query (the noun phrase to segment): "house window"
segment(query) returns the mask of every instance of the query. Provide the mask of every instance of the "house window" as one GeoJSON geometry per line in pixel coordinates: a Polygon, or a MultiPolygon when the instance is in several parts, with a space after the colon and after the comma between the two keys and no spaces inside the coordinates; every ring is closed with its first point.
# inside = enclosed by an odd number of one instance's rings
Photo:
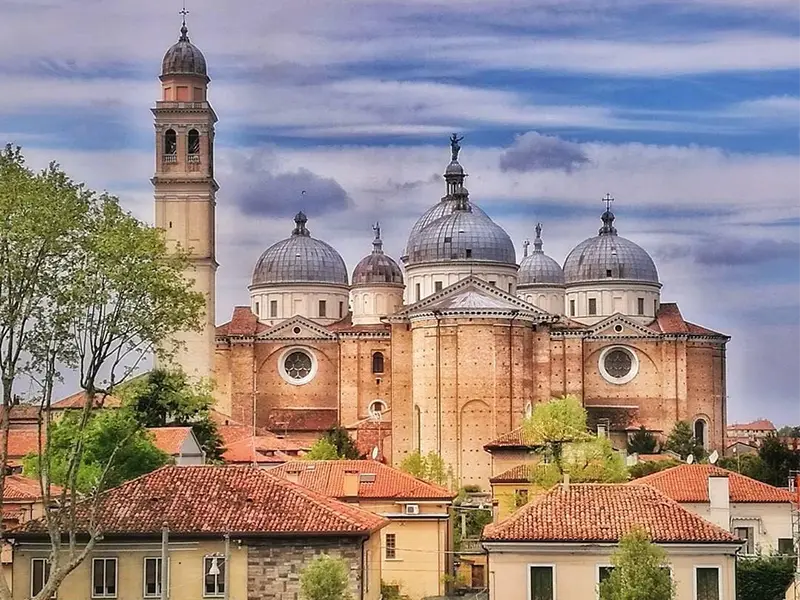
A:
{"type": "Polygon", "coordinates": [[[519,489],[515,490],[515,505],[517,509],[527,504],[529,497],[529,493],[528,489],[519,489]]]}
{"type": "Polygon", "coordinates": [[[529,580],[530,582],[530,600],[554,600],[554,575],[552,566],[530,566],[529,580]]]}
{"type": "Polygon", "coordinates": [[[434,291],[437,292],[441,291],[443,289],[443,285],[442,281],[435,281],[434,284],[434,291]]]}
{"type": "Polygon", "coordinates": [[[705,447],[706,443],[706,422],[702,419],[698,419],[694,425],[694,435],[696,444],[700,446],[705,447]]]}
{"type": "Polygon", "coordinates": [[[591,297],[588,301],[588,314],[591,315],[596,315],[597,313],[597,300],[591,297]]]}
{"type": "Polygon", "coordinates": [[[644,298],[638,298],[637,301],[637,312],[639,316],[644,315],[644,302],[645,302],[644,298]]]}
{"type": "Polygon", "coordinates": [[[734,532],[737,538],[741,540],[745,540],[746,542],[742,550],[744,554],[751,555],[755,553],[754,542],[754,531],[752,527],[736,527],[734,532]]]}
{"type": "Polygon", "coordinates": [[[224,596],[225,590],[225,572],[226,566],[224,556],[204,556],[204,580],[203,593],[204,597],[217,597],[224,596]]]}
{"type": "Polygon", "coordinates": [[[415,286],[415,300],[418,301],[421,299],[421,286],[418,282],[415,286]]]}
{"type": "Polygon", "coordinates": [[[396,534],[392,533],[387,533],[385,537],[385,559],[396,559],[396,534]]]}
{"type": "Polygon", "coordinates": [[[278,302],[275,300],[271,300],[270,303],[270,317],[275,319],[278,315],[278,302]]]}
{"type": "Polygon", "coordinates": [[[177,137],[176,133],[174,129],[168,129],[164,135],[164,154],[168,156],[173,156],[177,154],[177,137]]]}
{"type": "Polygon", "coordinates": [[[608,424],[604,422],[602,422],[597,424],[597,436],[600,438],[604,438],[608,436],[608,424]]]}
{"type": "Polygon", "coordinates": [[[344,303],[340,301],[339,304],[339,317],[340,319],[343,318],[344,314],[344,303]]]}
{"type": "Polygon", "coordinates": [[[92,598],[117,598],[117,558],[94,558],[92,564],[92,598]]]}
{"type": "Polygon", "coordinates": [[[606,272],[606,276],[607,278],[611,278],[612,276],[612,271],[611,269],[607,269],[606,272]]]}
{"type": "MultiPolygon", "coordinates": [[[[50,566],[48,560],[43,558],[33,558],[31,561],[31,597],[35,596],[41,592],[49,578],[50,566]]],[[[55,598],[55,593],[50,597],[55,598]]]]}
{"type": "Polygon", "coordinates": [[[611,575],[613,571],[614,567],[609,565],[598,566],[598,574],[597,578],[598,584],[605,582],[611,575]]]}
{"type": "Polygon", "coordinates": [[[162,560],[160,557],[146,557],[144,561],[143,590],[143,596],[146,598],[157,598],[161,596],[162,560]]]}
{"type": "Polygon", "coordinates": [[[575,300],[570,300],[570,316],[575,316],[576,305],[575,304],[575,300]]]}
{"type": "Polygon", "coordinates": [[[375,352],[372,356],[372,373],[384,373],[384,355],[380,352],[375,352]]]}
{"type": "Polygon", "coordinates": [[[320,300],[319,303],[319,317],[326,317],[326,301],[324,300],[320,300]]]}
{"type": "Polygon", "coordinates": [[[695,572],[695,600],[721,600],[720,587],[720,580],[719,567],[696,567],[695,572]]]}
{"type": "Polygon", "coordinates": [[[188,133],[188,154],[191,156],[195,156],[199,155],[200,151],[200,137],[199,132],[195,129],[191,129],[188,133]]]}
{"type": "Polygon", "coordinates": [[[778,550],[779,554],[790,555],[794,555],[794,549],[793,540],[790,538],[778,538],[778,550]]]}

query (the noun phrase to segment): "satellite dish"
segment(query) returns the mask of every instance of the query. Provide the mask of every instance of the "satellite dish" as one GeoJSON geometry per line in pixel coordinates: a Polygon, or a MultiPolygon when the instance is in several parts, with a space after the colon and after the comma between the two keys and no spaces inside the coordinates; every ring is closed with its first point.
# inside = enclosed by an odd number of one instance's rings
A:
{"type": "Polygon", "coordinates": [[[691,454],[690,453],[687,457],[686,462],[688,464],[693,464],[695,459],[693,455],[691,454]]]}
{"type": "Polygon", "coordinates": [[[718,461],[719,457],[718,451],[714,450],[709,457],[709,461],[713,466],[718,461]]]}
{"type": "Polygon", "coordinates": [[[372,449],[371,456],[372,460],[377,460],[377,459],[379,455],[379,449],[377,446],[372,449]]]}
{"type": "Polygon", "coordinates": [[[532,415],[532,405],[529,401],[526,405],[525,410],[525,417],[529,419],[532,415]]]}

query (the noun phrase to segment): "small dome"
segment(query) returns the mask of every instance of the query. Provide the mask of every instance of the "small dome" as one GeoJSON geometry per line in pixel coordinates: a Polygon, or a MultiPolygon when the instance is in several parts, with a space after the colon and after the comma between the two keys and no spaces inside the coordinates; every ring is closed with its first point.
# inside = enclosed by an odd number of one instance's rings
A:
{"type": "MultiPolygon", "coordinates": [[[[521,262],[518,274],[518,287],[541,284],[564,285],[564,273],[560,265],[553,259],[544,253],[542,249],[543,244],[541,237],[541,224],[537,224],[536,229],[536,238],[534,242],[534,252],[530,255],[526,255],[521,262]]],[[[527,251],[527,242],[526,240],[526,253],[527,251]]]]}
{"type": "Polygon", "coordinates": [[[371,254],[363,258],[354,269],[352,281],[354,287],[378,284],[388,284],[403,285],[403,274],[398,264],[390,257],[383,252],[380,234],[380,225],[376,224],[374,228],[376,236],[373,242],[373,250],[371,254]]]}
{"type": "Polygon", "coordinates": [[[409,265],[418,263],[433,262],[468,261],[488,261],[516,265],[514,245],[507,233],[482,212],[473,212],[468,204],[464,209],[458,208],[430,223],[409,240],[406,260],[409,265]]]}
{"type": "Polygon", "coordinates": [[[309,231],[306,227],[307,218],[301,211],[295,218],[296,226],[290,237],[274,244],[262,254],[255,266],[252,279],[252,286],[280,283],[326,283],[347,286],[348,282],[346,266],[340,254],[327,243],[311,237],[309,231]]]}
{"type": "Polygon", "coordinates": [[[657,270],[653,260],[647,252],[635,243],[618,235],[613,223],[615,217],[611,211],[607,210],[602,217],[604,225],[597,236],[586,240],[574,248],[566,258],[563,269],[566,283],[573,284],[590,281],[614,279],[659,283],[657,270]]]}
{"type": "Polygon", "coordinates": [[[189,41],[188,30],[184,24],[181,29],[181,35],[177,43],[170,47],[164,56],[162,63],[162,76],[175,75],[192,75],[196,76],[207,77],[207,68],[206,61],[201,51],[189,41]]]}

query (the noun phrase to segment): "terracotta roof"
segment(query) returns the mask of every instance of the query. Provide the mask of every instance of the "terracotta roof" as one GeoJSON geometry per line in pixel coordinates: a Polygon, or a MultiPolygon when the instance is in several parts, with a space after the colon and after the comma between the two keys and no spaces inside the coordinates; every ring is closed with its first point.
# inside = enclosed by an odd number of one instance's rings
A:
{"type": "Polygon", "coordinates": [[[574,542],[616,542],[634,527],[643,527],[657,543],[739,543],[738,539],[730,533],[696,515],[649,486],[633,484],[571,484],[566,490],[560,485],[526,505],[504,522],[486,526],[483,536],[484,541],[574,542]]]}
{"type": "Polygon", "coordinates": [[[174,456],[180,454],[184,442],[192,435],[192,431],[191,427],[161,427],[159,428],[148,428],[148,432],[153,435],[153,442],[155,446],[167,454],[174,456]]]}
{"type": "MultiPolygon", "coordinates": [[[[378,515],[332,499],[270,474],[263,469],[240,466],[167,466],[103,493],[97,507],[98,523],[105,536],[139,534],[159,534],[165,523],[172,534],[241,535],[267,536],[298,535],[318,535],[365,536],[388,523],[378,515]]],[[[24,524],[18,532],[43,535],[47,532],[45,521],[38,519],[24,524]]],[[[82,528],[89,523],[92,507],[89,501],[78,504],[77,520],[82,528]]]]}
{"type": "Polygon", "coordinates": [[[499,449],[532,448],[537,447],[530,443],[530,438],[525,433],[523,426],[502,435],[494,440],[484,445],[484,450],[499,449]]]}
{"type": "MultiPolygon", "coordinates": [[[[51,408],[57,410],[82,408],[86,400],[86,393],[82,390],[52,403],[51,408]]],[[[100,395],[95,397],[95,408],[105,407],[110,408],[116,408],[121,405],[121,401],[118,397],[111,395],[104,397],[100,395]]]]}
{"type": "MultiPolygon", "coordinates": [[[[4,480],[3,499],[6,501],[34,501],[42,498],[39,480],[18,475],[7,475],[4,480]]],[[[51,494],[57,494],[61,493],[61,488],[55,485],[51,485],[51,494]]]]}
{"type": "Polygon", "coordinates": [[[280,409],[276,408],[270,410],[267,416],[267,422],[266,429],[277,432],[290,431],[327,431],[336,425],[338,420],[336,409],[299,408],[294,409],[290,408],[280,409]]]}
{"type": "Polygon", "coordinates": [[[770,421],[766,419],[760,419],[749,423],[735,424],[728,425],[726,429],[735,431],[738,430],[774,431],[776,431],[774,424],[770,421]]]}
{"type": "Polygon", "coordinates": [[[709,475],[727,475],[729,479],[730,501],[736,503],[779,503],[792,501],[792,495],[787,491],[722,468],[707,464],[686,464],[675,467],[637,479],[636,484],[648,484],[678,502],[689,503],[708,503],[709,499],[707,482],[709,475]]]}
{"type": "Polygon", "coordinates": [[[533,470],[535,465],[524,464],[522,465],[518,465],[502,473],[491,478],[489,483],[530,483],[532,480],[533,470]]]}
{"type": "Polygon", "coordinates": [[[231,321],[216,327],[216,336],[225,336],[251,337],[269,328],[268,326],[259,322],[258,319],[249,306],[235,306],[231,321]]]}
{"type": "Polygon", "coordinates": [[[348,471],[374,475],[374,481],[365,481],[361,477],[358,494],[358,498],[438,499],[451,499],[456,495],[445,488],[418,479],[407,473],[376,461],[366,460],[334,460],[330,461],[298,461],[284,464],[268,471],[286,478],[290,472],[299,472],[298,482],[304,486],[331,497],[344,498],[344,474],[348,471]]]}
{"type": "Polygon", "coordinates": [[[352,313],[348,313],[344,318],[327,326],[326,329],[336,332],[382,332],[389,331],[392,327],[388,324],[357,325],[353,325],[352,320],[352,313]]]}
{"type": "Polygon", "coordinates": [[[686,321],[685,321],[676,303],[661,303],[658,312],[654,321],[650,324],[650,328],[663,333],[684,333],[707,336],[724,337],[729,337],[726,335],[686,321]]]}
{"type": "Polygon", "coordinates": [[[224,462],[234,464],[279,464],[289,461],[295,460],[310,448],[310,444],[287,438],[268,432],[264,435],[243,437],[226,445],[226,449],[222,456],[224,462]]]}

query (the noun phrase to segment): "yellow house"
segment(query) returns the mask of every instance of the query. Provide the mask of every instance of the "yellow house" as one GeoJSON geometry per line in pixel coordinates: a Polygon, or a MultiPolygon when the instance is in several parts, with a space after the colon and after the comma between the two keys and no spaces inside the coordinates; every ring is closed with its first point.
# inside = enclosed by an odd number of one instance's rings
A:
{"type": "Polygon", "coordinates": [[[541,455],[536,454],[537,446],[533,444],[523,427],[519,427],[495,439],[484,446],[484,450],[491,455],[491,475],[495,477],[509,470],[524,464],[535,464],[541,460],[541,455]]]}
{"type": "Polygon", "coordinates": [[[735,600],[735,556],[742,543],[729,532],[685,509],[656,490],[646,485],[592,484],[564,484],[535,499],[505,521],[485,527],[482,543],[488,553],[490,600],[591,600],[597,598],[598,583],[612,570],[611,557],[621,537],[635,527],[643,527],[655,542],[667,551],[670,571],[676,586],[676,600],[735,600]]]}
{"type": "Polygon", "coordinates": [[[444,575],[450,573],[452,544],[449,511],[454,495],[449,490],[418,479],[402,471],[372,460],[337,460],[333,461],[298,461],[284,464],[268,471],[289,479],[320,493],[360,507],[388,519],[388,525],[382,530],[381,567],[384,582],[395,585],[412,600],[445,594],[444,575]]]}
{"type": "MultiPolygon", "coordinates": [[[[195,600],[211,598],[230,600],[280,600],[300,594],[300,574],[315,557],[325,554],[343,559],[348,567],[351,594],[358,600],[379,600],[381,579],[380,530],[388,523],[381,516],[327,497],[253,467],[227,466],[168,466],[106,492],[98,502],[96,523],[103,537],[80,564],[64,578],[57,591],[58,598],[70,600],[97,599],[129,600],[160,599],[163,584],[170,600],[195,600]]],[[[46,524],[41,519],[28,522],[13,534],[13,599],[24,600],[55,585],[50,575],[60,569],[48,563],[50,547],[46,524]]],[[[85,542],[92,514],[91,504],[83,501],[77,509],[81,545],[85,542]]]]}

